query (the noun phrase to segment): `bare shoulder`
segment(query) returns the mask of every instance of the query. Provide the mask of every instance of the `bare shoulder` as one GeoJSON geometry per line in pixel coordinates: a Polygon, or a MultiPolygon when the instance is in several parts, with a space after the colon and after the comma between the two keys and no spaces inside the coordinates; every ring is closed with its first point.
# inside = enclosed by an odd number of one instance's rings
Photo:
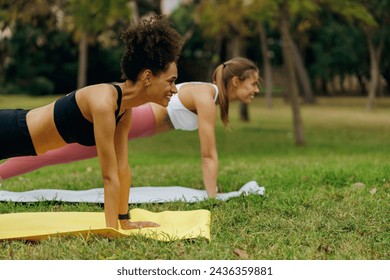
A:
{"type": "Polygon", "coordinates": [[[98,96],[102,96],[102,98],[108,98],[112,97],[116,99],[116,97],[118,96],[109,94],[110,93],[116,92],[116,90],[114,86],[110,84],[103,83],[99,84],[96,84],[87,86],[77,90],[77,94],[85,96],[91,97],[92,99],[98,96]]]}
{"type": "Polygon", "coordinates": [[[215,86],[214,88],[213,84],[204,82],[195,82],[193,83],[189,83],[188,86],[190,86],[194,91],[206,93],[215,93],[215,86]]]}
{"type": "Polygon", "coordinates": [[[76,98],[78,105],[84,116],[89,117],[95,114],[105,113],[110,112],[115,112],[117,105],[117,94],[113,94],[116,92],[116,88],[109,84],[97,84],[95,85],[87,86],[77,91],[76,98]]]}
{"type": "Polygon", "coordinates": [[[180,93],[182,90],[184,94],[188,94],[192,96],[195,99],[200,99],[204,100],[206,95],[207,96],[211,98],[214,98],[216,91],[215,87],[210,83],[202,83],[198,82],[200,83],[189,83],[185,85],[184,84],[180,90],[180,93]]]}

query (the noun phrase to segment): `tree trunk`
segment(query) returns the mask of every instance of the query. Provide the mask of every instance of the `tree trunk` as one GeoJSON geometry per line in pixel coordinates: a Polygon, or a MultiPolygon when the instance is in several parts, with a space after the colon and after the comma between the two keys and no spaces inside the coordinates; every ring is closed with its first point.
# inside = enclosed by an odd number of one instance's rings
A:
{"type": "Polygon", "coordinates": [[[302,86],[304,98],[305,102],[310,103],[316,103],[312,88],[308,73],[304,64],[303,61],[301,54],[299,51],[297,46],[293,40],[291,40],[291,46],[295,65],[296,69],[298,75],[297,76],[300,82],[301,87],[302,86]]]}
{"type": "Polygon", "coordinates": [[[266,92],[265,91],[266,106],[268,109],[272,108],[272,92],[273,88],[272,73],[271,62],[268,54],[269,52],[267,42],[267,36],[266,31],[263,25],[263,24],[260,23],[258,28],[259,30],[261,49],[263,61],[264,73],[265,88],[266,92]]]}
{"type": "Polygon", "coordinates": [[[297,84],[294,62],[292,46],[292,40],[289,29],[288,14],[286,3],[284,3],[279,6],[280,14],[280,25],[282,40],[282,49],[284,62],[288,73],[289,85],[289,100],[291,105],[293,116],[293,122],[295,141],[295,145],[301,146],[305,144],[304,133],[300,110],[298,91],[297,84]]]}
{"type": "Polygon", "coordinates": [[[243,50],[243,45],[242,43],[243,41],[240,35],[236,34],[231,40],[230,49],[230,54],[231,58],[242,56],[243,50]]]}
{"type": "Polygon", "coordinates": [[[320,85],[321,93],[325,95],[329,95],[328,89],[327,86],[327,81],[326,79],[322,77],[321,79],[320,77],[320,85]]]}
{"type": "Polygon", "coordinates": [[[225,38],[222,37],[224,36],[218,36],[215,41],[215,43],[213,47],[213,53],[215,54],[211,60],[209,66],[208,65],[207,76],[210,80],[211,79],[216,67],[225,60],[225,54],[224,56],[225,51],[224,50],[225,38]]]}
{"type": "Polygon", "coordinates": [[[386,83],[386,88],[385,86],[386,92],[384,94],[390,95],[390,71],[387,70],[387,73],[386,71],[386,69],[383,74],[383,78],[385,79],[386,83]]]}
{"type": "Polygon", "coordinates": [[[367,33],[367,41],[369,50],[370,58],[370,75],[371,79],[369,85],[368,93],[367,110],[372,110],[374,101],[376,94],[377,91],[379,87],[380,75],[380,60],[381,54],[383,47],[383,37],[378,47],[376,49],[372,38],[372,33],[368,34],[369,30],[367,33]]]}
{"type": "MultiPolygon", "coordinates": [[[[238,57],[242,56],[243,50],[243,46],[242,42],[243,42],[242,38],[238,35],[235,35],[230,41],[228,53],[230,58],[238,57]]],[[[248,122],[249,118],[248,105],[241,102],[240,103],[239,107],[240,119],[241,121],[248,122]]]]}
{"type": "Polygon", "coordinates": [[[131,0],[129,3],[131,10],[131,17],[134,22],[138,22],[140,21],[140,17],[137,3],[135,0],[131,0]]]}
{"type": "Polygon", "coordinates": [[[88,37],[87,35],[84,31],[79,42],[79,52],[78,71],[78,75],[77,88],[81,88],[87,85],[87,76],[88,56],[88,37]]]}
{"type": "Polygon", "coordinates": [[[360,74],[358,74],[356,75],[360,89],[360,93],[362,96],[366,95],[367,92],[365,83],[362,75],[360,74]]]}
{"type": "Polygon", "coordinates": [[[240,116],[240,120],[244,122],[249,122],[250,118],[249,119],[249,114],[248,105],[244,103],[240,102],[239,107],[240,116]]]}
{"type": "MultiPolygon", "coordinates": [[[[242,41],[243,41],[241,37],[237,35],[237,36],[234,37],[232,41],[232,47],[233,47],[231,51],[233,59],[235,57],[243,56],[242,55],[242,41]]],[[[249,122],[250,118],[249,117],[249,112],[248,105],[244,103],[240,102],[239,106],[240,120],[245,122],[249,122]]]]}

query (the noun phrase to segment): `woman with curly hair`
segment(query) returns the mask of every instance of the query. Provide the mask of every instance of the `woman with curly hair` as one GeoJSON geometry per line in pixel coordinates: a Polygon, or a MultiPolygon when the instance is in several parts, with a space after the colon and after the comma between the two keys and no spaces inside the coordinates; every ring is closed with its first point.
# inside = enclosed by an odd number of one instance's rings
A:
{"type": "MultiPolygon", "coordinates": [[[[217,106],[219,104],[221,120],[226,127],[229,122],[229,102],[237,100],[246,103],[250,103],[259,91],[258,83],[259,79],[259,71],[257,66],[250,60],[243,58],[234,58],[219,65],[215,70],[213,77],[213,83],[195,82],[190,82],[177,85],[178,93],[172,97],[167,107],[163,107],[157,104],[148,103],[132,109],[133,124],[128,135],[128,140],[151,136],[155,134],[176,129],[191,131],[198,129],[201,148],[203,179],[206,191],[211,198],[217,194],[217,182],[218,160],[216,142],[214,133],[217,113],[217,106]]],[[[0,175],[5,179],[38,169],[44,166],[71,162],[94,157],[98,154],[95,147],[87,147],[76,144],[71,144],[59,149],[51,151],[36,157],[20,157],[11,159],[0,165],[0,175]]]]}
{"type": "Polygon", "coordinates": [[[158,225],[151,222],[133,222],[129,221],[128,206],[129,188],[131,180],[131,174],[128,162],[128,146],[127,139],[132,121],[132,108],[148,102],[156,103],[166,108],[172,95],[177,92],[175,81],[178,75],[176,64],[181,51],[181,37],[171,26],[165,17],[155,17],[133,25],[121,35],[125,45],[125,51],[122,58],[121,66],[124,82],[116,84],[98,84],[89,86],[76,90],[48,105],[30,110],[14,109],[0,110],[0,159],[18,156],[37,155],[56,149],[71,143],[77,143],[84,146],[96,146],[100,164],[104,188],[104,206],[106,226],[118,229],[118,219],[123,230],[158,225]]]}

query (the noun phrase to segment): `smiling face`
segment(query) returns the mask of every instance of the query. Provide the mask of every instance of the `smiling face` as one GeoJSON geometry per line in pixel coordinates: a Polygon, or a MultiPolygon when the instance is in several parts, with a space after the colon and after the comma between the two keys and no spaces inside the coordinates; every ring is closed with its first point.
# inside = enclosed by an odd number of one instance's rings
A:
{"type": "Polygon", "coordinates": [[[260,92],[258,83],[259,81],[259,73],[254,71],[252,75],[251,75],[247,78],[243,80],[240,80],[236,77],[233,78],[230,86],[229,99],[232,100],[238,100],[246,104],[248,104],[252,102],[254,98],[254,96],[260,92]]]}
{"type": "Polygon", "coordinates": [[[150,102],[153,102],[165,107],[167,107],[170,100],[173,94],[177,92],[177,88],[176,87],[175,82],[178,76],[178,73],[176,63],[172,62],[169,66],[167,70],[158,74],[157,76],[153,76],[151,85],[149,89],[150,95],[150,102]]]}

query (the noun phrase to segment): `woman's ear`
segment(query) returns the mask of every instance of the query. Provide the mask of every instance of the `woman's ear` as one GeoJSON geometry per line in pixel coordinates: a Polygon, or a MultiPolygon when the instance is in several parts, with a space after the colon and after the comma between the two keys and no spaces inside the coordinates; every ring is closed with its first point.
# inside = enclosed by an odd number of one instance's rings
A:
{"type": "Polygon", "coordinates": [[[149,86],[151,83],[152,77],[153,75],[151,70],[150,69],[146,69],[142,74],[141,79],[143,82],[144,86],[149,86]]]}
{"type": "Polygon", "coordinates": [[[235,75],[232,79],[232,86],[234,87],[238,87],[240,82],[239,78],[236,76],[235,75]]]}

